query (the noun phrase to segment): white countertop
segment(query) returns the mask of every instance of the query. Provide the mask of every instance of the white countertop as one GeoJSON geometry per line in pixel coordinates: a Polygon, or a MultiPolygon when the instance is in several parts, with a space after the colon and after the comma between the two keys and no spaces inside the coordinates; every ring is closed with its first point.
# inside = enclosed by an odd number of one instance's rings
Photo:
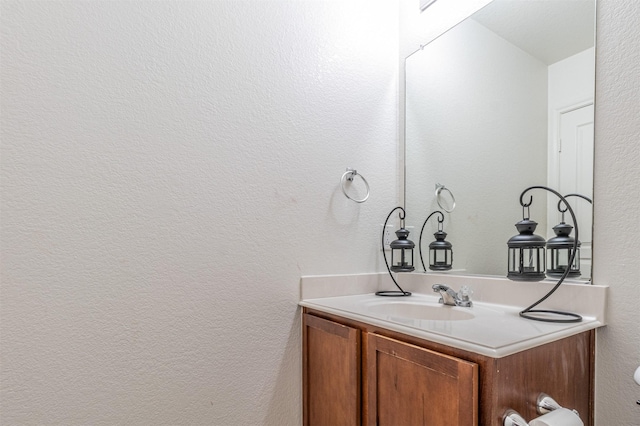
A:
{"type": "Polygon", "coordinates": [[[410,297],[380,297],[372,293],[310,298],[303,299],[298,303],[303,306],[438,343],[495,358],[503,357],[589,330],[595,329],[604,325],[600,318],[581,312],[583,318],[581,322],[573,323],[554,323],[529,320],[518,316],[523,307],[479,301],[475,301],[471,308],[445,306],[438,303],[439,295],[414,292],[410,297]],[[418,319],[420,307],[410,306],[413,312],[410,316],[400,314],[403,308],[399,307],[389,314],[389,309],[379,309],[380,304],[396,304],[400,303],[425,306],[429,313],[425,314],[425,318],[446,318],[453,314],[454,320],[444,319],[418,319]],[[455,319],[458,316],[471,317],[466,319],[455,319]]]}

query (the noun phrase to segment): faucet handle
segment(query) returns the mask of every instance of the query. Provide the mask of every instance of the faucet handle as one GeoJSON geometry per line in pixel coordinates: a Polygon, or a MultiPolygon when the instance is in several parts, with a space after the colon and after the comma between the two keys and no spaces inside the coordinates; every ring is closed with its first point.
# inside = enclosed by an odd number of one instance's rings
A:
{"type": "Polygon", "coordinates": [[[460,290],[457,294],[458,304],[460,306],[469,307],[472,305],[471,296],[473,294],[473,290],[469,288],[469,287],[465,285],[466,286],[462,286],[460,290]]]}
{"type": "Polygon", "coordinates": [[[459,296],[461,300],[469,300],[471,295],[473,294],[473,290],[468,287],[468,286],[465,285],[461,287],[459,293],[458,291],[458,296],[459,296]]]}

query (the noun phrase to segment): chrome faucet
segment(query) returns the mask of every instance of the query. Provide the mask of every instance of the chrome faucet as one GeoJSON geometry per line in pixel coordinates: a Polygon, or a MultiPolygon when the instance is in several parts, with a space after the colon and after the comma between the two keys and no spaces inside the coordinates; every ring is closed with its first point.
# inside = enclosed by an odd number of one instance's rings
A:
{"type": "Polygon", "coordinates": [[[442,284],[436,284],[431,287],[435,293],[439,293],[441,296],[439,303],[443,303],[445,305],[465,307],[472,307],[472,302],[470,298],[470,293],[469,289],[464,285],[458,293],[449,287],[442,284]]]}

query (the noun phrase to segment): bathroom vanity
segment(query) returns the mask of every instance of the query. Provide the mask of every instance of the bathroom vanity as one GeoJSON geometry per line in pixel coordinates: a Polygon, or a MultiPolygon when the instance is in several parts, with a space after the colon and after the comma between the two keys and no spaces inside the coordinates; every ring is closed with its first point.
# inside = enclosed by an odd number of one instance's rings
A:
{"type": "Polygon", "coordinates": [[[593,399],[594,331],[588,331],[502,358],[494,358],[421,339],[311,309],[305,308],[303,317],[304,419],[305,425],[414,424],[455,425],[502,425],[502,417],[507,409],[513,408],[528,419],[536,417],[535,403],[540,391],[552,395],[561,405],[577,409],[586,425],[592,425],[593,399]]]}
{"type": "MultiPolygon", "coordinates": [[[[576,409],[585,425],[593,425],[595,329],[603,325],[597,316],[585,316],[581,323],[555,324],[528,320],[518,317],[518,307],[476,301],[471,309],[440,305],[436,296],[415,293],[409,298],[387,298],[366,294],[304,299],[299,303],[303,308],[303,397],[304,425],[402,425],[421,424],[470,426],[475,425],[501,426],[507,409],[515,410],[528,420],[537,417],[536,402],[541,392],[549,395],[563,407],[576,409]]],[[[583,286],[594,294],[599,289],[583,286]]]]}

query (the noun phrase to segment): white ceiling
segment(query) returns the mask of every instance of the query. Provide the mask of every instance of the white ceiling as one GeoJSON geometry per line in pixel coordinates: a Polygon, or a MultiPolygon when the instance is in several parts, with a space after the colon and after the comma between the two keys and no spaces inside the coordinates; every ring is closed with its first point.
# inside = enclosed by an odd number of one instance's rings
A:
{"type": "Polygon", "coordinates": [[[495,33],[547,64],[551,64],[580,52],[594,45],[595,5],[595,0],[496,0],[474,14],[472,18],[495,33]]]}

